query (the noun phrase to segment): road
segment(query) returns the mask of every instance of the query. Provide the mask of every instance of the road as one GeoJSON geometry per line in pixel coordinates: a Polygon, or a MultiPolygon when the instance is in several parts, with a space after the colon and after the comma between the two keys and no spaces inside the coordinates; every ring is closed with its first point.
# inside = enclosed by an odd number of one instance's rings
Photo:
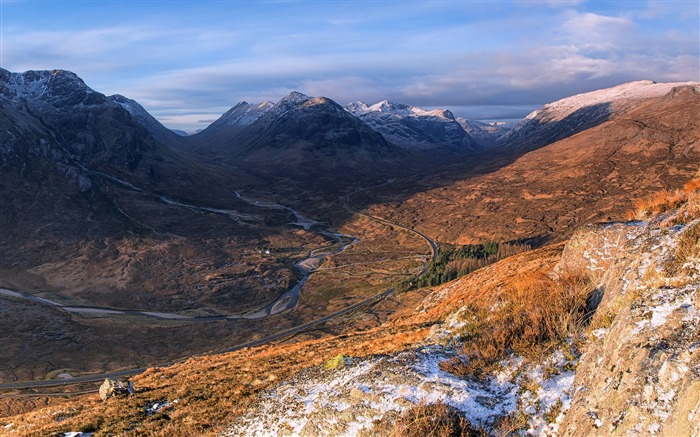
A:
{"type": "Polygon", "coordinates": [[[418,230],[392,222],[383,218],[367,214],[356,209],[350,205],[349,200],[351,196],[363,191],[367,190],[367,188],[358,189],[344,196],[342,200],[344,207],[353,213],[367,218],[376,222],[402,229],[413,233],[419,236],[429,244],[431,251],[431,259],[435,260],[439,252],[439,245],[433,240],[418,230]]]}
{"type": "MultiPolygon", "coordinates": [[[[71,312],[86,312],[95,311],[107,313],[118,313],[175,320],[194,321],[232,320],[236,318],[263,318],[286,310],[295,306],[298,300],[298,291],[307,279],[309,271],[298,265],[304,274],[302,280],[292,289],[261,310],[241,316],[227,316],[193,317],[176,314],[138,311],[124,311],[111,308],[66,306],[46,299],[10,290],[0,289],[0,296],[22,298],[53,306],[58,309],[71,312]]],[[[245,348],[260,346],[277,340],[295,335],[303,331],[349,313],[359,308],[376,303],[393,293],[393,288],[310,322],[284,330],[263,338],[224,349],[206,353],[206,356],[231,352],[245,348]]],[[[93,375],[80,376],[66,380],[32,381],[22,381],[0,384],[0,390],[15,390],[65,386],[102,381],[106,378],[116,378],[137,375],[152,367],[164,367],[185,361],[187,357],[168,362],[135,369],[129,369],[93,375]]],[[[349,204],[349,197],[366,189],[359,189],[342,198],[343,205],[350,211],[374,221],[416,234],[429,244],[433,261],[438,256],[439,245],[420,231],[377,217],[356,210],[349,204]]],[[[238,197],[264,208],[284,208],[294,213],[297,217],[298,224],[306,229],[317,222],[306,219],[290,208],[276,204],[262,204],[257,201],[245,199],[237,192],[238,197]]],[[[342,241],[343,238],[354,238],[352,242],[346,244],[334,253],[338,253],[360,240],[353,237],[341,234],[331,234],[342,241]]],[[[0,395],[0,398],[20,396],[55,396],[60,395],[55,393],[16,394],[0,395]]],[[[231,211],[215,210],[207,208],[207,212],[231,214],[231,211]]],[[[329,253],[315,255],[311,252],[308,259],[329,256],[329,253]]],[[[196,206],[179,203],[168,199],[174,204],[194,208],[202,208],[196,206]]],[[[83,391],[75,393],[66,393],[65,395],[86,393],[83,391]]],[[[419,275],[425,272],[425,267],[419,275]]],[[[322,231],[329,235],[329,231],[322,231]]]]}
{"type": "MultiPolygon", "coordinates": [[[[363,307],[376,303],[393,293],[394,289],[388,289],[380,293],[364,300],[310,322],[281,331],[266,337],[227,348],[207,353],[202,355],[214,355],[227,353],[250,347],[260,346],[278,340],[292,336],[363,307]]],[[[147,368],[156,367],[164,367],[185,361],[191,357],[188,357],[168,362],[135,369],[130,369],[93,375],[85,375],[66,380],[30,381],[6,383],[0,384],[0,390],[41,388],[74,385],[82,383],[101,382],[106,378],[115,378],[133,376],[144,372],[147,368]]],[[[34,393],[26,395],[36,396],[58,395],[54,393],[34,393]]],[[[1,395],[0,397],[14,397],[18,395],[1,395]]]]}

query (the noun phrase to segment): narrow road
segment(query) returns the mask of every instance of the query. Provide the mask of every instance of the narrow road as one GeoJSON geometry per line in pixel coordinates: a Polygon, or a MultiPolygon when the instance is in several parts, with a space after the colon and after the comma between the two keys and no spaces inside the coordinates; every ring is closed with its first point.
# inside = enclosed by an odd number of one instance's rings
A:
{"type": "Polygon", "coordinates": [[[433,240],[418,230],[392,222],[383,218],[374,216],[361,212],[350,205],[349,200],[351,196],[368,189],[364,188],[354,191],[344,196],[342,200],[344,207],[353,213],[367,218],[376,222],[402,229],[416,234],[428,243],[430,247],[432,260],[435,260],[439,252],[439,245],[433,240]]]}
{"type": "MultiPolygon", "coordinates": [[[[67,306],[42,298],[10,290],[0,289],[0,296],[27,299],[52,306],[58,309],[73,312],[101,311],[107,313],[117,312],[121,314],[127,314],[176,320],[196,321],[208,321],[241,318],[264,318],[295,306],[298,299],[298,290],[309,277],[306,273],[304,278],[292,289],[261,310],[241,316],[190,317],[176,314],[136,311],[125,311],[108,308],[67,306]]],[[[295,335],[308,329],[349,313],[359,308],[376,303],[393,293],[394,289],[392,288],[335,312],[310,322],[281,331],[261,339],[244,343],[225,349],[209,352],[199,355],[213,355],[231,352],[245,348],[260,346],[278,340],[295,335]]],[[[15,390],[66,386],[84,383],[100,382],[107,378],[116,378],[137,375],[152,367],[164,367],[185,361],[188,357],[150,366],[92,375],[80,376],[66,380],[30,381],[22,381],[0,384],[0,390],[15,390]]],[[[438,256],[439,245],[420,231],[377,217],[356,210],[349,203],[350,196],[364,190],[360,189],[342,197],[343,205],[350,211],[374,221],[416,234],[429,244],[433,261],[438,256]]],[[[238,197],[262,208],[282,208],[293,212],[297,218],[297,224],[307,229],[317,223],[303,217],[297,212],[285,206],[276,204],[266,204],[250,199],[245,199],[237,192],[238,197]]],[[[15,394],[0,395],[0,398],[20,396],[59,396],[55,393],[15,394]]],[[[200,207],[162,198],[160,200],[169,203],[191,208],[206,209],[200,207]]],[[[221,213],[231,215],[232,211],[206,208],[207,212],[221,213]]],[[[355,240],[342,246],[339,251],[343,250],[359,240],[355,240]]],[[[340,239],[350,237],[342,234],[331,234],[340,239]]],[[[310,254],[310,257],[324,257],[328,254],[316,255],[310,254]]],[[[82,391],[75,393],[65,393],[66,396],[86,392],[82,391]]],[[[424,273],[425,269],[419,275],[424,273]]]]}
{"type": "MultiPolygon", "coordinates": [[[[307,323],[284,330],[258,340],[248,342],[231,347],[198,355],[216,355],[235,351],[246,348],[259,346],[288,337],[292,336],[363,307],[376,303],[393,293],[394,289],[388,289],[378,294],[340,310],[307,323]]],[[[41,388],[73,385],[81,383],[101,382],[106,378],[116,378],[136,375],[144,372],[147,368],[156,367],[164,367],[183,362],[191,357],[187,357],[168,362],[135,369],[130,369],[93,375],[85,375],[66,380],[30,381],[22,381],[0,384],[0,390],[41,388]]],[[[43,396],[50,394],[33,393],[32,396],[43,396]]],[[[17,395],[0,395],[0,397],[13,397],[17,395]]]]}

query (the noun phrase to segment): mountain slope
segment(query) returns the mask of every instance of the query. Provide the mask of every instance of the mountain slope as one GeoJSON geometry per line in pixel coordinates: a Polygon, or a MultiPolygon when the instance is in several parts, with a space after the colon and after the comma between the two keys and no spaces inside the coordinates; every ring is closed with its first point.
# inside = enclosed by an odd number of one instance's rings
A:
{"type": "Polygon", "coordinates": [[[505,122],[489,122],[487,123],[474,120],[469,120],[459,117],[455,119],[470,136],[482,147],[490,147],[496,143],[497,139],[507,134],[512,128],[505,122]]]}
{"type": "Polygon", "coordinates": [[[196,142],[208,148],[211,143],[215,144],[231,138],[238,134],[240,130],[252,124],[274,106],[271,102],[267,101],[257,104],[252,104],[245,102],[240,102],[233,107],[210,125],[202,131],[196,133],[196,142]]]}
{"type": "Polygon", "coordinates": [[[210,139],[203,138],[206,131],[192,137],[192,141],[206,141],[206,146],[213,150],[214,154],[268,176],[281,177],[303,177],[307,180],[320,178],[342,183],[358,178],[376,177],[375,172],[386,167],[399,155],[398,149],[385,141],[383,137],[331,100],[323,97],[310,97],[294,91],[272,107],[265,107],[264,114],[245,127],[223,131],[229,135],[218,134],[210,139]]]}
{"type": "Polygon", "coordinates": [[[678,188],[695,174],[700,163],[700,145],[697,140],[700,136],[700,84],[677,86],[659,84],[669,91],[660,97],[631,101],[626,99],[610,102],[610,107],[625,107],[623,112],[613,113],[608,121],[569,137],[525,154],[513,161],[500,160],[475,168],[456,165],[444,172],[416,182],[413,195],[397,195],[398,188],[389,186],[374,190],[375,197],[366,197],[365,204],[375,204],[367,209],[374,214],[412,225],[439,241],[463,244],[488,241],[506,241],[526,239],[562,239],[575,227],[586,222],[604,219],[621,219],[631,207],[633,200],[663,189],[678,188]]]}
{"type": "Polygon", "coordinates": [[[179,134],[165,127],[152,116],[136,101],[120,95],[113,95],[108,97],[109,100],[118,104],[130,113],[132,117],[138,121],[156,140],[178,150],[183,150],[187,147],[179,134]]]}
{"type": "Polygon", "coordinates": [[[620,116],[649,100],[659,98],[665,95],[674,87],[695,84],[691,82],[677,83],[658,83],[647,80],[627,83],[613,87],[573,96],[545,105],[540,109],[532,112],[521,122],[505,135],[498,139],[498,145],[508,150],[520,153],[535,149],[568,137],[598,125],[612,118],[620,116]]]}
{"type": "Polygon", "coordinates": [[[442,149],[454,152],[466,153],[476,151],[479,147],[475,140],[470,137],[455,119],[450,111],[438,109],[430,111],[403,104],[395,104],[385,100],[369,106],[361,102],[352,102],[345,106],[346,110],[358,117],[374,129],[379,132],[389,141],[400,146],[415,150],[427,150],[442,149]]]}

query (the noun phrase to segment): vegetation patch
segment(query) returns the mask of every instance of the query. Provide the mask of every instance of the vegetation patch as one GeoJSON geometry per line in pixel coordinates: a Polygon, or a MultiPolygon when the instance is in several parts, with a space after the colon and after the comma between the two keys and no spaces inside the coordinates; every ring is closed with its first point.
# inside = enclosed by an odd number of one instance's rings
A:
{"type": "Polygon", "coordinates": [[[555,280],[546,275],[533,273],[522,277],[506,286],[502,292],[493,297],[487,296],[465,308],[462,318],[464,324],[456,337],[462,344],[458,356],[440,363],[442,370],[461,376],[478,376],[494,370],[497,364],[512,353],[530,359],[538,358],[570,337],[577,336],[588,322],[592,314],[587,305],[588,299],[594,288],[590,278],[582,274],[564,274],[555,280]]]}
{"type": "Polygon", "coordinates": [[[372,431],[377,434],[393,437],[474,437],[489,435],[486,431],[475,427],[456,409],[443,403],[438,403],[429,405],[421,404],[409,408],[397,419],[391,424],[386,418],[376,424],[372,431]]]}
{"type": "Polygon", "coordinates": [[[448,282],[505,258],[531,249],[531,245],[512,243],[489,242],[482,244],[466,245],[461,247],[442,245],[440,252],[436,258],[428,264],[425,272],[418,278],[408,278],[400,282],[395,288],[399,291],[438,285],[448,282]]]}
{"type": "Polygon", "coordinates": [[[697,201],[697,196],[690,196],[694,193],[700,192],[700,172],[693,179],[685,184],[682,189],[672,190],[662,190],[646,198],[638,199],[634,202],[634,210],[628,213],[627,218],[631,220],[644,220],[650,218],[656,214],[666,212],[678,208],[687,203],[686,211],[683,211],[674,218],[674,224],[682,224],[700,216],[700,205],[697,201]],[[694,197],[695,202],[688,202],[690,197],[694,197]]]}
{"type": "Polygon", "coordinates": [[[345,367],[349,359],[350,358],[342,354],[340,354],[335,357],[326,361],[324,364],[324,368],[328,370],[332,370],[345,367]]]}

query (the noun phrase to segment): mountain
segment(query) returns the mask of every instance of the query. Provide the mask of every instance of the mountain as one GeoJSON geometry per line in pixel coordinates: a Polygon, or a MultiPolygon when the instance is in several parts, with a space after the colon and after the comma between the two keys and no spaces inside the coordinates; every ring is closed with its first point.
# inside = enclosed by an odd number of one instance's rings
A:
{"type": "MultiPolygon", "coordinates": [[[[155,184],[171,167],[175,157],[171,151],[149,132],[142,122],[149,122],[148,118],[137,119],[122,106],[130,104],[124,99],[122,104],[91,89],[75,74],[64,70],[42,71],[30,71],[23,73],[11,73],[6,70],[0,70],[0,85],[2,89],[2,128],[6,133],[2,138],[2,162],[7,172],[26,171],[31,168],[54,166],[54,170],[82,182],[81,190],[90,185],[86,182],[95,177],[89,171],[97,171],[128,179],[144,184],[155,184]]],[[[28,178],[41,177],[37,174],[23,173],[28,178]]]]}
{"type": "Polygon", "coordinates": [[[223,141],[237,134],[243,128],[251,125],[264,114],[275,106],[271,102],[267,101],[261,103],[253,104],[245,102],[240,102],[225,113],[205,129],[195,133],[199,142],[203,143],[208,142],[215,143],[223,141]]]}
{"type": "Polygon", "coordinates": [[[210,148],[216,155],[267,175],[303,175],[341,180],[372,175],[398,156],[399,150],[389,143],[378,133],[330,99],[323,97],[310,97],[297,92],[293,92],[271,107],[268,103],[255,106],[243,103],[236,106],[209,128],[190,138],[202,147],[210,148]]]}
{"type": "Polygon", "coordinates": [[[178,149],[183,149],[186,147],[182,139],[182,135],[165,127],[149,113],[136,101],[120,95],[113,95],[108,97],[109,100],[119,105],[123,108],[151,134],[158,141],[171,147],[178,149]]]}
{"type": "Polygon", "coordinates": [[[644,80],[622,84],[609,88],[572,96],[546,105],[528,115],[509,132],[498,139],[498,145],[504,148],[521,152],[532,150],[565,138],[598,125],[616,116],[620,116],[637,107],[645,101],[662,97],[675,87],[694,84],[692,82],[676,83],[658,83],[648,80],[644,80]]]}
{"type": "MultiPolygon", "coordinates": [[[[190,286],[183,283],[178,266],[183,258],[203,260],[225,256],[210,247],[224,247],[241,259],[251,256],[253,268],[248,276],[233,276],[210,289],[216,300],[227,299],[239,303],[254,295],[263,300],[264,292],[250,293],[264,280],[253,271],[261,265],[255,246],[266,234],[293,231],[294,227],[271,229],[264,226],[267,219],[285,225],[289,212],[259,211],[236,197],[234,191],[258,181],[235,167],[202,162],[194,156],[179,153],[171,147],[174,133],[168,134],[135,102],[119,96],[108,97],[91,89],[74,73],[62,70],[15,73],[0,69],[0,230],[0,287],[63,293],[73,298],[77,295],[97,304],[166,306],[175,301],[187,303],[190,286]],[[161,248],[157,262],[148,261],[155,247],[161,248]],[[167,144],[160,141],[147,127],[162,133],[167,144]]],[[[288,267],[274,263],[261,267],[267,272],[283,272],[276,278],[286,281],[294,274],[288,267]]],[[[214,270],[231,268],[230,264],[220,262],[214,270]]]]}
{"type": "Polygon", "coordinates": [[[623,219],[635,200],[657,191],[677,188],[694,175],[700,165],[700,117],[700,84],[653,84],[649,82],[637,82],[592,94],[600,99],[584,95],[549,104],[514,132],[507,134],[508,146],[520,150],[539,145],[535,150],[508,158],[507,151],[494,150],[495,160],[467,166],[453,165],[450,169],[416,181],[412,194],[401,194],[401,187],[388,185],[373,191],[374,195],[365,200],[370,213],[413,226],[435,239],[449,243],[464,244],[490,241],[537,240],[541,242],[564,239],[575,227],[590,221],[623,219]],[[581,114],[601,112],[606,113],[596,126],[583,128],[590,121],[581,114]],[[527,132],[531,132],[533,141],[512,142],[527,132]],[[571,136],[543,145],[566,133],[571,136]],[[531,120],[544,119],[560,120],[540,123],[531,120]]]}
{"type": "Polygon", "coordinates": [[[471,137],[482,147],[488,147],[494,145],[497,139],[510,131],[512,127],[506,122],[501,121],[487,122],[482,122],[474,120],[469,120],[459,117],[455,119],[469,135],[471,137]]]}
{"type": "Polygon", "coordinates": [[[346,110],[359,118],[381,134],[389,141],[397,145],[413,150],[428,150],[443,149],[455,152],[473,152],[479,149],[479,145],[458,123],[451,112],[443,109],[427,110],[403,104],[396,104],[385,100],[369,106],[362,102],[352,102],[345,106],[346,110]]]}

